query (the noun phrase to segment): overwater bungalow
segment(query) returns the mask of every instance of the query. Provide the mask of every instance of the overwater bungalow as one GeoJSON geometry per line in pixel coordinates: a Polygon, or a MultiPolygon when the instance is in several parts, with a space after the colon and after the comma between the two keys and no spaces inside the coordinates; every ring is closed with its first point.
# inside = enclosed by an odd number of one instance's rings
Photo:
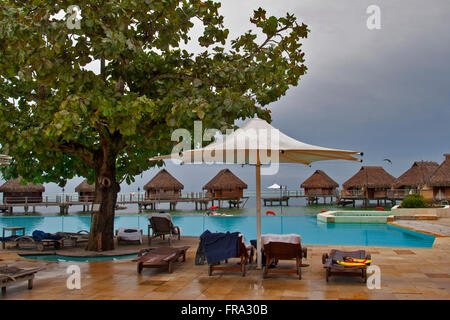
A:
{"type": "Polygon", "coordinates": [[[78,185],[75,189],[75,192],[78,193],[79,198],[78,196],[80,202],[90,202],[94,200],[95,194],[95,185],[93,184],[88,184],[87,180],[84,180],[83,182],[78,185]]]}
{"type": "Polygon", "coordinates": [[[232,203],[238,206],[241,198],[243,198],[243,190],[249,187],[245,183],[228,169],[223,169],[205,185],[204,184],[203,190],[207,190],[207,197],[212,198],[212,203],[214,206],[214,200],[218,200],[219,208],[222,200],[229,200],[231,205],[232,203]]]}
{"type": "MultiPolygon", "coordinates": [[[[436,201],[441,201],[443,200],[450,201],[450,154],[444,154],[445,158],[444,162],[432,173],[426,186],[429,187],[430,193],[432,189],[432,199],[436,201]]],[[[423,196],[427,197],[426,195],[423,196]]]]}
{"type": "Polygon", "coordinates": [[[171,175],[166,169],[162,169],[143,187],[146,192],[146,199],[159,199],[164,200],[171,199],[175,199],[181,196],[181,190],[184,189],[184,185],[171,175]]]}
{"type": "Polygon", "coordinates": [[[0,193],[3,193],[3,203],[8,204],[16,204],[39,203],[43,201],[42,195],[45,191],[45,187],[41,184],[35,184],[31,183],[21,184],[22,177],[17,178],[9,180],[0,187],[0,193]]]}
{"type": "MultiPolygon", "coordinates": [[[[157,173],[144,187],[146,194],[146,200],[175,200],[173,201],[168,201],[170,206],[170,210],[175,210],[176,204],[176,199],[181,197],[181,190],[184,189],[184,185],[171,175],[166,169],[163,169],[157,173]]],[[[150,204],[151,209],[156,209],[156,202],[150,204]]]]}
{"type": "Polygon", "coordinates": [[[411,168],[409,169],[394,181],[392,190],[388,190],[388,197],[392,199],[402,199],[414,193],[421,194],[432,199],[432,195],[428,197],[428,192],[425,186],[431,175],[439,166],[439,164],[435,162],[429,161],[417,161],[413,163],[411,168]]]}
{"type": "MultiPolygon", "coordinates": [[[[83,182],[78,185],[75,189],[75,192],[78,193],[78,200],[81,202],[90,202],[94,201],[95,195],[95,185],[93,184],[88,184],[87,180],[84,180],[83,182]]],[[[88,205],[83,205],[83,213],[87,208],[88,210],[88,205]]]]}
{"type": "Polygon", "coordinates": [[[356,200],[363,200],[364,206],[370,205],[370,200],[377,200],[378,205],[380,205],[380,201],[384,200],[385,204],[388,197],[387,192],[392,188],[395,178],[384,170],[381,166],[362,166],[360,170],[343,184],[343,189],[341,195],[341,199],[345,201],[346,199],[353,201],[354,206],[356,200]]]}
{"type": "Polygon", "coordinates": [[[337,190],[339,184],[327,175],[324,171],[320,170],[316,170],[311,176],[302,183],[300,187],[304,189],[305,195],[307,199],[308,204],[317,203],[319,198],[322,197],[325,204],[326,202],[326,198],[329,197],[331,198],[331,202],[333,201],[333,197],[338,197],[337,190]]]}

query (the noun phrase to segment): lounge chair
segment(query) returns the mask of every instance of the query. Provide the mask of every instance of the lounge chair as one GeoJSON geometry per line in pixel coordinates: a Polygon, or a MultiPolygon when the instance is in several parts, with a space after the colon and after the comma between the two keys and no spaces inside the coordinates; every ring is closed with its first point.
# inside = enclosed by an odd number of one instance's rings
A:
{"type": "Polygon", "coordinates": [[[85,230],[81,230],[77,232],[57,232],[56,235],[58,235],[62,237],[63,247],[69,246],[76,247],[81,243],[87,243],[89,239],[89,231],[85,230]]]}
{"type": "Polygon", "coordinates": [[[187,246],[175,248],[176,247],[161,247],[153,249],[144,249],[140,250],[138,254],[138,258],[131,260],[137,263],[137,272],[140,274],[144,268],[156,268],[167,267],[169,272],[172,273],[173,269],[173,263],[177,261],[181,255],[183,263],[186,259],[186,251],[191,247],[187,246]]]}
{"type": "Polygon", "coordinates": [[[348,257],[356,259],[364,259],[371,260],[371,255],[366,253],[364,250],[352,251],[343,251],[332,249],[329,254],[327,253],[323,253],[322,260],[323,266],[326,270],[326,281],[328,282],[330,276],[333,275],[358,276],[361,276],[364,282],[368,281],[367,280],[367,265],[370,265],[370,263],[366,265],[354,266],[345,266],[337,263],[337,261],[344,261],[344,257],[348,257]]]}
{"type": "Polygon", "coordinates": [[[266,258],[266,262],[263,271],[263,278],[266,278],[268,273],[297,273],[299,281],[302,275],[301,271],[301,267],[309,266],[306,264],[302,264],[302,259],[307,257],[307,248],[303,248],[301,244],[301,237],[296,234],[288,234],[284,235],[272,234],[261,235],[262,249],[266,258]],[[287,269],[269,268],[270,265],[277,265],[279,260],[291,260],[296,259],[295,269],[287,269]]]}
{"type": "Polygon", "coordinates": [[[149,216],[148,235],[148,243],[150,246],[152,238],[159,237],[165,240],[165,236],[168,235],[168,240],[170,246],[171,243],[171,237],[176,235],[179,241],[181,237],[181,231],[178,226],[174,226],[172,221],[170,215],[166,214],[159,214],[159,216],[153,215],[149,216]],[[149,230],[152,229],[152,232],[149,230]]]}
{"type": "Polygon", "coordinates": [[[57,250],[63,248],[63,238],[59,235],[50,233],[46,233],[39,230],[35,230],[32,234],[32,236],[21,236],[15,239],[16,247],[23,249],[36,249],[42,252],[46,248],[51,247],[57,250]]]}
{"type": "Polygon", "coordinates": [[[252,263],[254,251],[253,246],[245,244],[243,236],[239,232],[229,233],[211,233],[207,230],[200,237],[203,244],[204,253],[206,257],[208,265],[208,275],[211,276],[214,270],[233,271],[240,271],[243,277],[244,275],[245,277],[247,264],[252,263]],[[228,265],[228,259],[232,258],[239,258],[240,262],[237,266],[219,265],[222,260],[228,265]]]}
{"type": "Polygon", "coordinates": [[[143,232],[142,229],[134,228],[120,228],[116,231],[117,243],[119,246],[120,242],[125,243],[132,243],[139,242],[139,244],[142,244],[142,236],[143,232]]]}
{"type": "Polygon", "coordinates": [[[42,268],[35,268],[23,269],[11,266],[0,266],[0,285],[2,289],[2,293],[5,294],[6,292],[6,287],[16,284],[21,281],[28,281],[28,289],[33,289],[33,282],[35,275],[38,271],[42,270],[42,268]]]}

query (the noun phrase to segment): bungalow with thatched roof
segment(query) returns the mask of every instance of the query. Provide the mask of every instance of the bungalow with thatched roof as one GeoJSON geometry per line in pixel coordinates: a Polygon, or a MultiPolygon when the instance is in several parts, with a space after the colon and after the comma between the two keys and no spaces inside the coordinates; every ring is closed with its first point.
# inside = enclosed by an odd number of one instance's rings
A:
{"type": "Polygon", "coordinates": [[[95,196],[95,185],[93,184],[88,184],[87,180],[84,180],[83,182],[78,185],[75,189],[75,192],[77,192],[79,196],[79,201],[82,202],[91,202],[94,200],[95,196]]]}
{"type": "Polygon", "coordinates": [[[3,194],[3,202],[12,204],[15,203],[38,203],[42,202],[42,193],[45,192],[45,187],[41,184],[35,184],[31,183],[21,184],[22,178],[20,177],[18,178],[9,180],[1,186],[0,185],[0,190],[3,194]]]}
{"type": "Polygon", "coordinates": [[[326,197],[331,197],[331,202],[336,195],[337,189],[340,185],[327,175],[324,171],[320,170],[316,170],[311,176],[302,183],[300,187],[303,188],[309,204],[315,201],[317,202],[319,197],[323,197],[325,203],[326,201],[326,197]]]}
{"type": "Polygon", "coordinates": [[[412,167],[395,180],[393,184],[393,190],[389,191],[388,194],[390,198],[401,199],[406,197],[411,194],[416,193],[424,194],[426,188],[424,188],[431,175],[439,166],[439,164],[435,162],[429,161],[417,161],[413,163],[412,167]]]}
{"type": "Polygon", "coordinates": [[[175,178],[166,170],[162,169],[143,187],[146,192],[146,199],[156,199],[160,200],[175,199],[181,196],[181,190],[184,189],[184,185],[182,184],[175,178]]]}
{"type": "Polygon", "coordinates": [[[368,205],[371,199],[377,200],[378,204],[382,200],[387,200],[387,191],[392,188],[395,178],[384,170],[381,166],[362,166],[360,170],[343,184],[342,197],[344,199],[364,200],[364,205],[368,205]]]}
{"type": "Polygon", "coordinates": [[[427,186],[431,187],[433,191],[433,199],[438,201],[445,200],[450,201],[450,154],[444,154],[445,158],[444,162],[432,173],[427,184],[427,186]]]}
{"type": "Polygon", "coordinates": [[[234,200],[239,201],[240,198],[243,198],[243,190],[249,187],[245,183],[228,169],[223,169],[214,177],[206,184],[204,185],[203,190],[207,190],[207,197],[212,198],[214,204],[214,200],[219,200],[219,206],[220,204],[220,200],[234,200]]]}

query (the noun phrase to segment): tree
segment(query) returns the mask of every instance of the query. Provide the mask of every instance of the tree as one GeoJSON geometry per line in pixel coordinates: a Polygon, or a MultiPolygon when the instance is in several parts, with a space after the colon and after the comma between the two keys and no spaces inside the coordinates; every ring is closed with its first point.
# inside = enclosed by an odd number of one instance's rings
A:
{"type": "Polygon", "coordinates": [[[10,167],[2,169],[5,177],[23,176],[29,182],[56,182],[63,186],[66,180],[76,175],[85,177],[96,186],[96,202],[101,203],[99,212],[92,215],[88,250],[113,250],[113,229],[114,211],[120,182],[132,183],[134,176],[160,163],[151,162],[147,159],[160,154],[170,153],[176,142],[171,141],[171,130],[178,128],[193,130],[193,121],[201,119],[205,127],[224,129],[233,125],[235,120],[257,116],[270,121],[270,114],[264,107],[283,96],[290,86],[297,86],[300,77],[306,72],[300,40],[307,37],[309,31],[306,25],[297,23],[296,17],[290,14],[283,17],[266,16],[266,11],[260,8],[256,10],[250,20],[259,30],[262,40],[258,40],[255,32],[249,31],[228,43],[228,30],[223,27],[223,17],[219,13],[220,3],[191,0],[116,0],[104,1],[84,0],[70,1],[58,0],[4,1],[0,9],[0,151],[14,157],[10,167]],[[77,5],[82,10],[79,28],[70,28],[67,19],[72,17],[72,12],[66,12],[70,5],[77,5]],[[196,39],[191,39],[189,32],[197,20],[203,25],[203,33],[196,39]],[[195,54],[181,47],[196,41],[204,48],[204,52],[195,54]],[[89,63],[100,62],[100,73],[90,70],[89,63]],[[62,9],[65,13],[64,19],[55,18],[62,9]]]}

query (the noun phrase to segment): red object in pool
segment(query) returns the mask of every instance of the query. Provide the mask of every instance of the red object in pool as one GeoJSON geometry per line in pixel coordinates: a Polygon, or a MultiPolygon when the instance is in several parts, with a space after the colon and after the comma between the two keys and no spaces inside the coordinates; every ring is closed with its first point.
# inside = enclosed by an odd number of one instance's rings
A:
{"type": "Polygon", "coordinates": [[[382,207],[376,207],[376,210],[384,211],[384,208],[382,207]]]}
{"type": "Polygon", "coordinates": [[[276,214],[272,211],[266,211],[266,215],[270,215],[268,214],[273,215],[275,216],[276,214]]]}
{"type": "Polygon", "coordinates": [[[217,206],[211,206],[210,209],[217,209],[219,207],[217,206]]]}
{"type": "Polygon", "coordinates": [[[327,211],[325,210],[321,210],[322,213],[327,211]]]}

